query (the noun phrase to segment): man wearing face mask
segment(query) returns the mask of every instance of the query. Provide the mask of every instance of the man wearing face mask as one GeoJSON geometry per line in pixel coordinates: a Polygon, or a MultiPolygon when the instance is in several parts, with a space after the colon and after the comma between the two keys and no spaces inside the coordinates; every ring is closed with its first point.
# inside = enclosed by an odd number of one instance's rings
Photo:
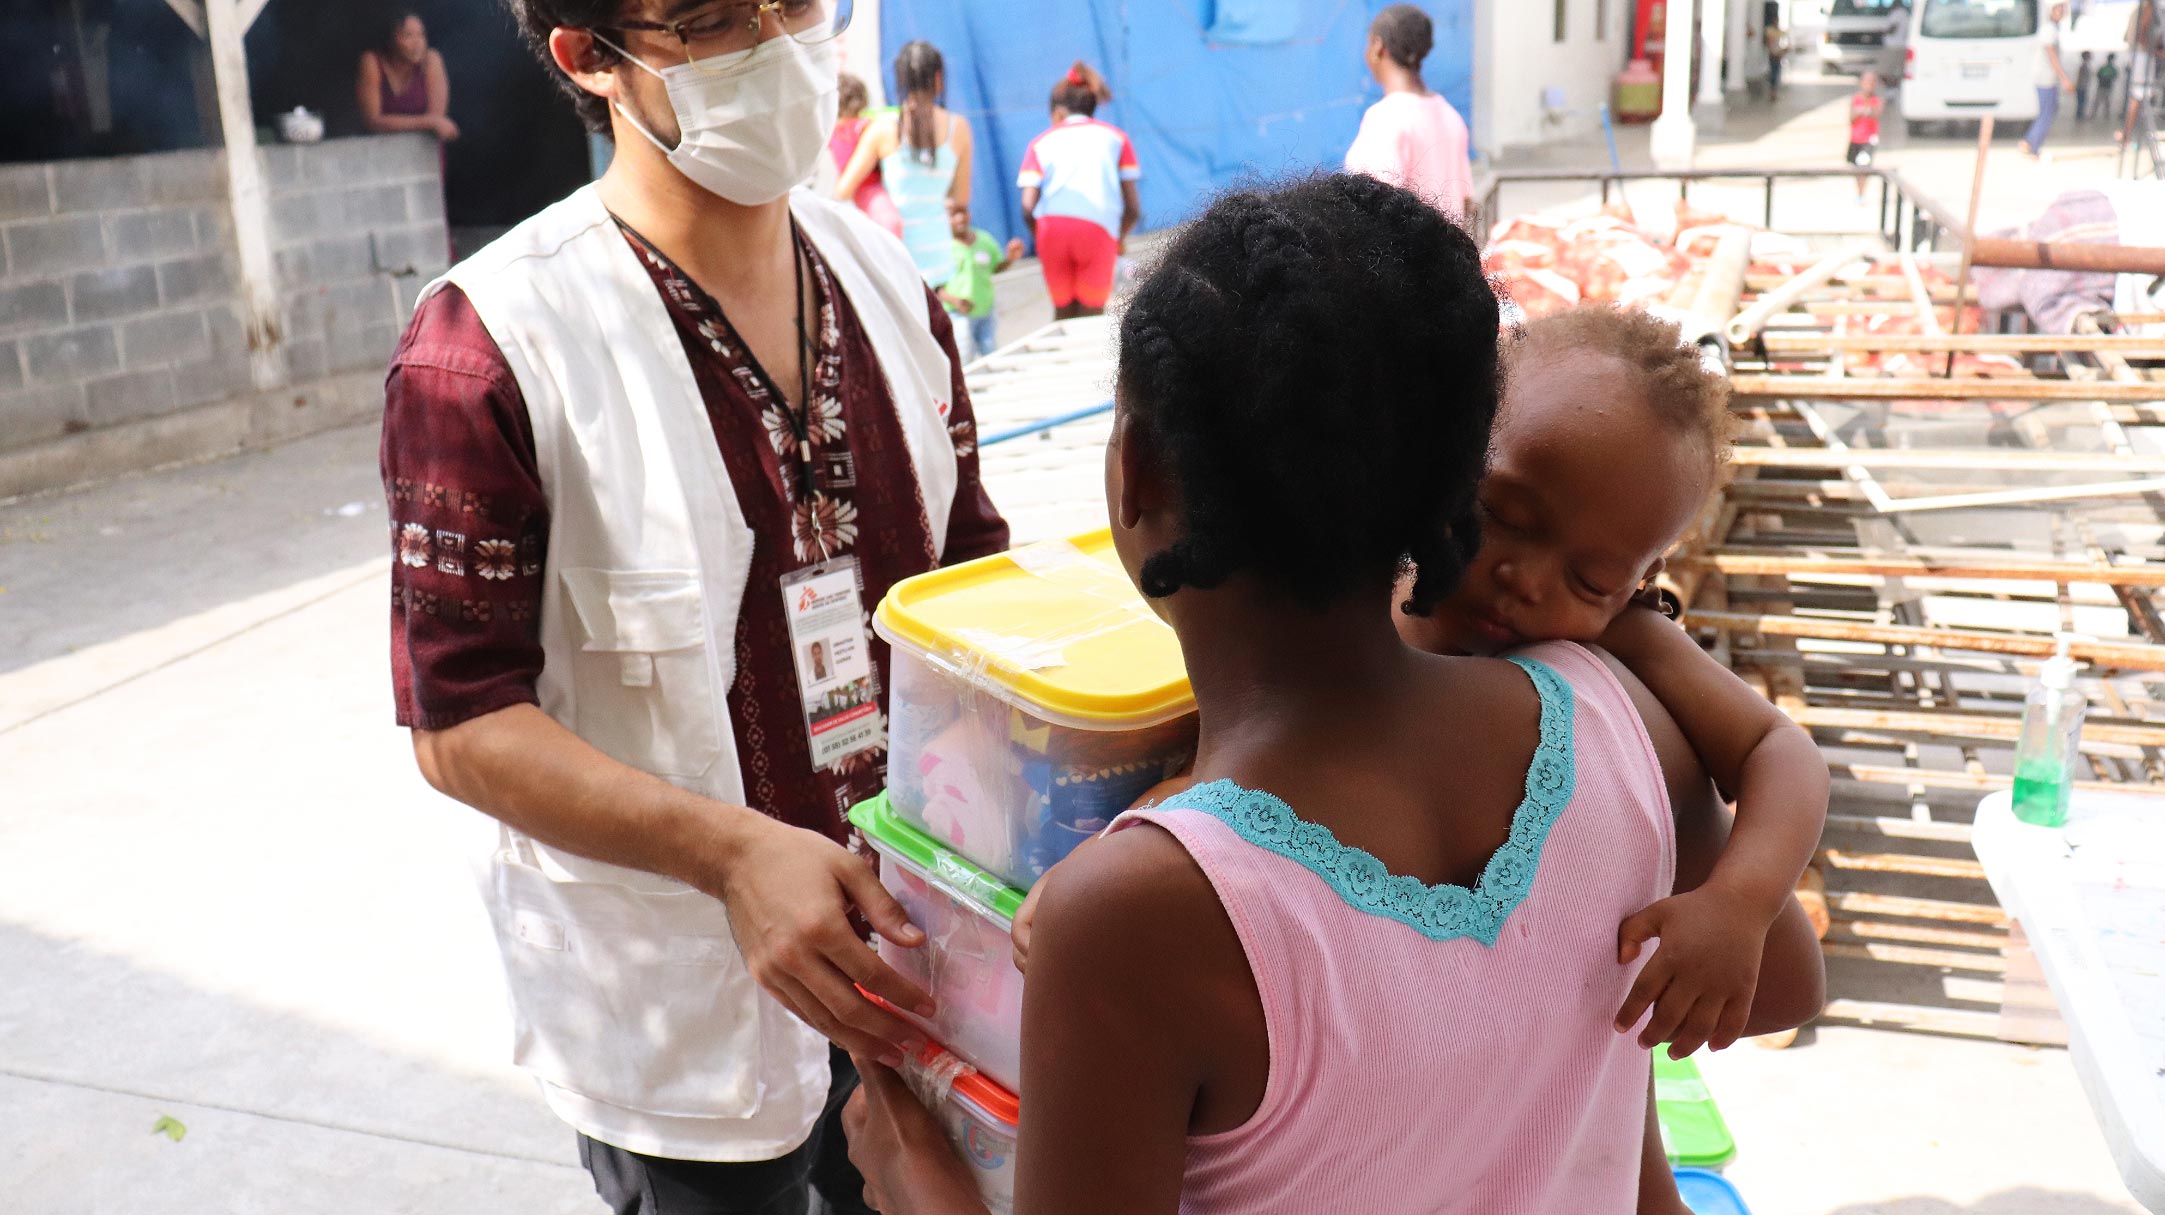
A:
{"type": "Polygon", "coordinates": [[[864,1210],[835,1115],[856,1079],[842,1048],[892,1060],[919,1044],[919,1032],[858,995],[857,983],[901,1007],[929,1010],[927,995],[879,961],[851,926],[852,913],[904,946],[923,938],[848,843],[841,812],[884,786],[885,697],[837,713],[838,689],[886,686],[888,649],[867,630],[868,610],[899,579],[1005,548],[1008,528],[979,485],[973,422],[948,320],[900,244],[849,208],[803,192],[836,121],[836,40],[851,16],[850,0],[506,0],[525,35],[616,154],[607,174],[457,266],[425,292],[388,375],[382,463],[393,529],[392,652],[397,711],[430,784],[497,820],[483,888],[505,963],[515,1022],[514,1057],[574,1129],[598,1190],[617,1212],[802,1212],[816,1188],[835,1210],[864,1210]]]}

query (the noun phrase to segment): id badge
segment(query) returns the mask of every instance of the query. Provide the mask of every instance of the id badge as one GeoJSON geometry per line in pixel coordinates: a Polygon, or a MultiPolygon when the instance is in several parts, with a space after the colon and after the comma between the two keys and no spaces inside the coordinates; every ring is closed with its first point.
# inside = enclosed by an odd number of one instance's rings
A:
{"type": "Polygon", "coordinates": [[[782,577],[780,586],[799,685],[813,769],[830,768],[843,758],[883,744],[875,681],[855,560],[845,556],[782,577]]]}

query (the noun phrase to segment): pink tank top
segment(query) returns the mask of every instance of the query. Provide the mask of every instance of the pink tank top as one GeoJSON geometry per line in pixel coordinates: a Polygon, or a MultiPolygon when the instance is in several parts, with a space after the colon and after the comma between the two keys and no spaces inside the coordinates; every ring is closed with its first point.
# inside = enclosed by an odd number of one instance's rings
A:
{"type": "Polygon", "coordinates": [[[1628,1215],[1635,1210],[1650,1056],[1611,1024],[1637,970],[1615,962],[1619,921],[1671,891],[1674,857],[1671,813],[1658,760],[1628,695],[1600,659],[1577,645],[1548,642],[1514,656],[1541,693],[1540,740],[1509,837],[1471,890],[1389,874],[1371,854],[1347,847],[1276,798],[1223,781],[1193,788],[1159,808],[1123,816],[1114,830],[1149,821],[1177,837],[1212,883],[1240,939],[1262,1000],[1269,1042],[1268,1082],[1257,1112],[1240,1129],[1189,1139],[1181,1210],[1188,1215],[1291,1215],[1431,1212],[1470,1215],[1628,1215]]]}

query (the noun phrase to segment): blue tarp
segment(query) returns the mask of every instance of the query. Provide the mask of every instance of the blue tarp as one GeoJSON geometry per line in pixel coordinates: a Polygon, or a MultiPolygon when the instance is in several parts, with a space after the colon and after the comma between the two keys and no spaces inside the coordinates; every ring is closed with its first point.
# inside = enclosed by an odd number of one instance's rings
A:
{"type": "MultiPolygon", "coordinates": [[[[1130,132],[1141,163],[1144,228],[1162,227],[1191,216],[1212,193],[1240,181],[1340,165],[1366,107],[1382,94],[1363,64],[1367,26],[1389,0],[888,0],[882,5],[881,42],[889,57],[911,39],[928,39],[944,53],[948,106],[968,117],[978,134],[972,189],[974,223],[1002,238],[1023,233],[1016,171],[1028,142],[1047,127],[1049,90],[1077,58],[1103,71],[1115,97],[1097,116],[1130,132]]],[[[1471,120],[1472,0],[1425,0],[1436,27],[1436,44],[1424,67],[1425,80],[1471,120]]],[[[894,97],[891,63],[882,65],[889,97],[894,97]]]]}

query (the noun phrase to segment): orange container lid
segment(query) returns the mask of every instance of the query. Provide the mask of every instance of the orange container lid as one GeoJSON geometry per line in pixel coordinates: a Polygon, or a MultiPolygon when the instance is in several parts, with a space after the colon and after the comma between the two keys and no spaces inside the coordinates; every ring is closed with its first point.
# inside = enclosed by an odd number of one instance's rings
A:
{"type": "MultiPolygon", "coordinates": [[[[1011,1126],[1019,1125],[1019,1097],[974,1069],[954,1080],[952,1091],[963,1096],[995,1118],[1011,1126]]],[[[933,1065],[952,1053],[945,1046],[928,1038],[914,1057],[920,1064],[933,1065]]],[[[903,1012],[881,997],[858,986],[859,992],[875,1004],[899,1015],[903,1012]]]]}

